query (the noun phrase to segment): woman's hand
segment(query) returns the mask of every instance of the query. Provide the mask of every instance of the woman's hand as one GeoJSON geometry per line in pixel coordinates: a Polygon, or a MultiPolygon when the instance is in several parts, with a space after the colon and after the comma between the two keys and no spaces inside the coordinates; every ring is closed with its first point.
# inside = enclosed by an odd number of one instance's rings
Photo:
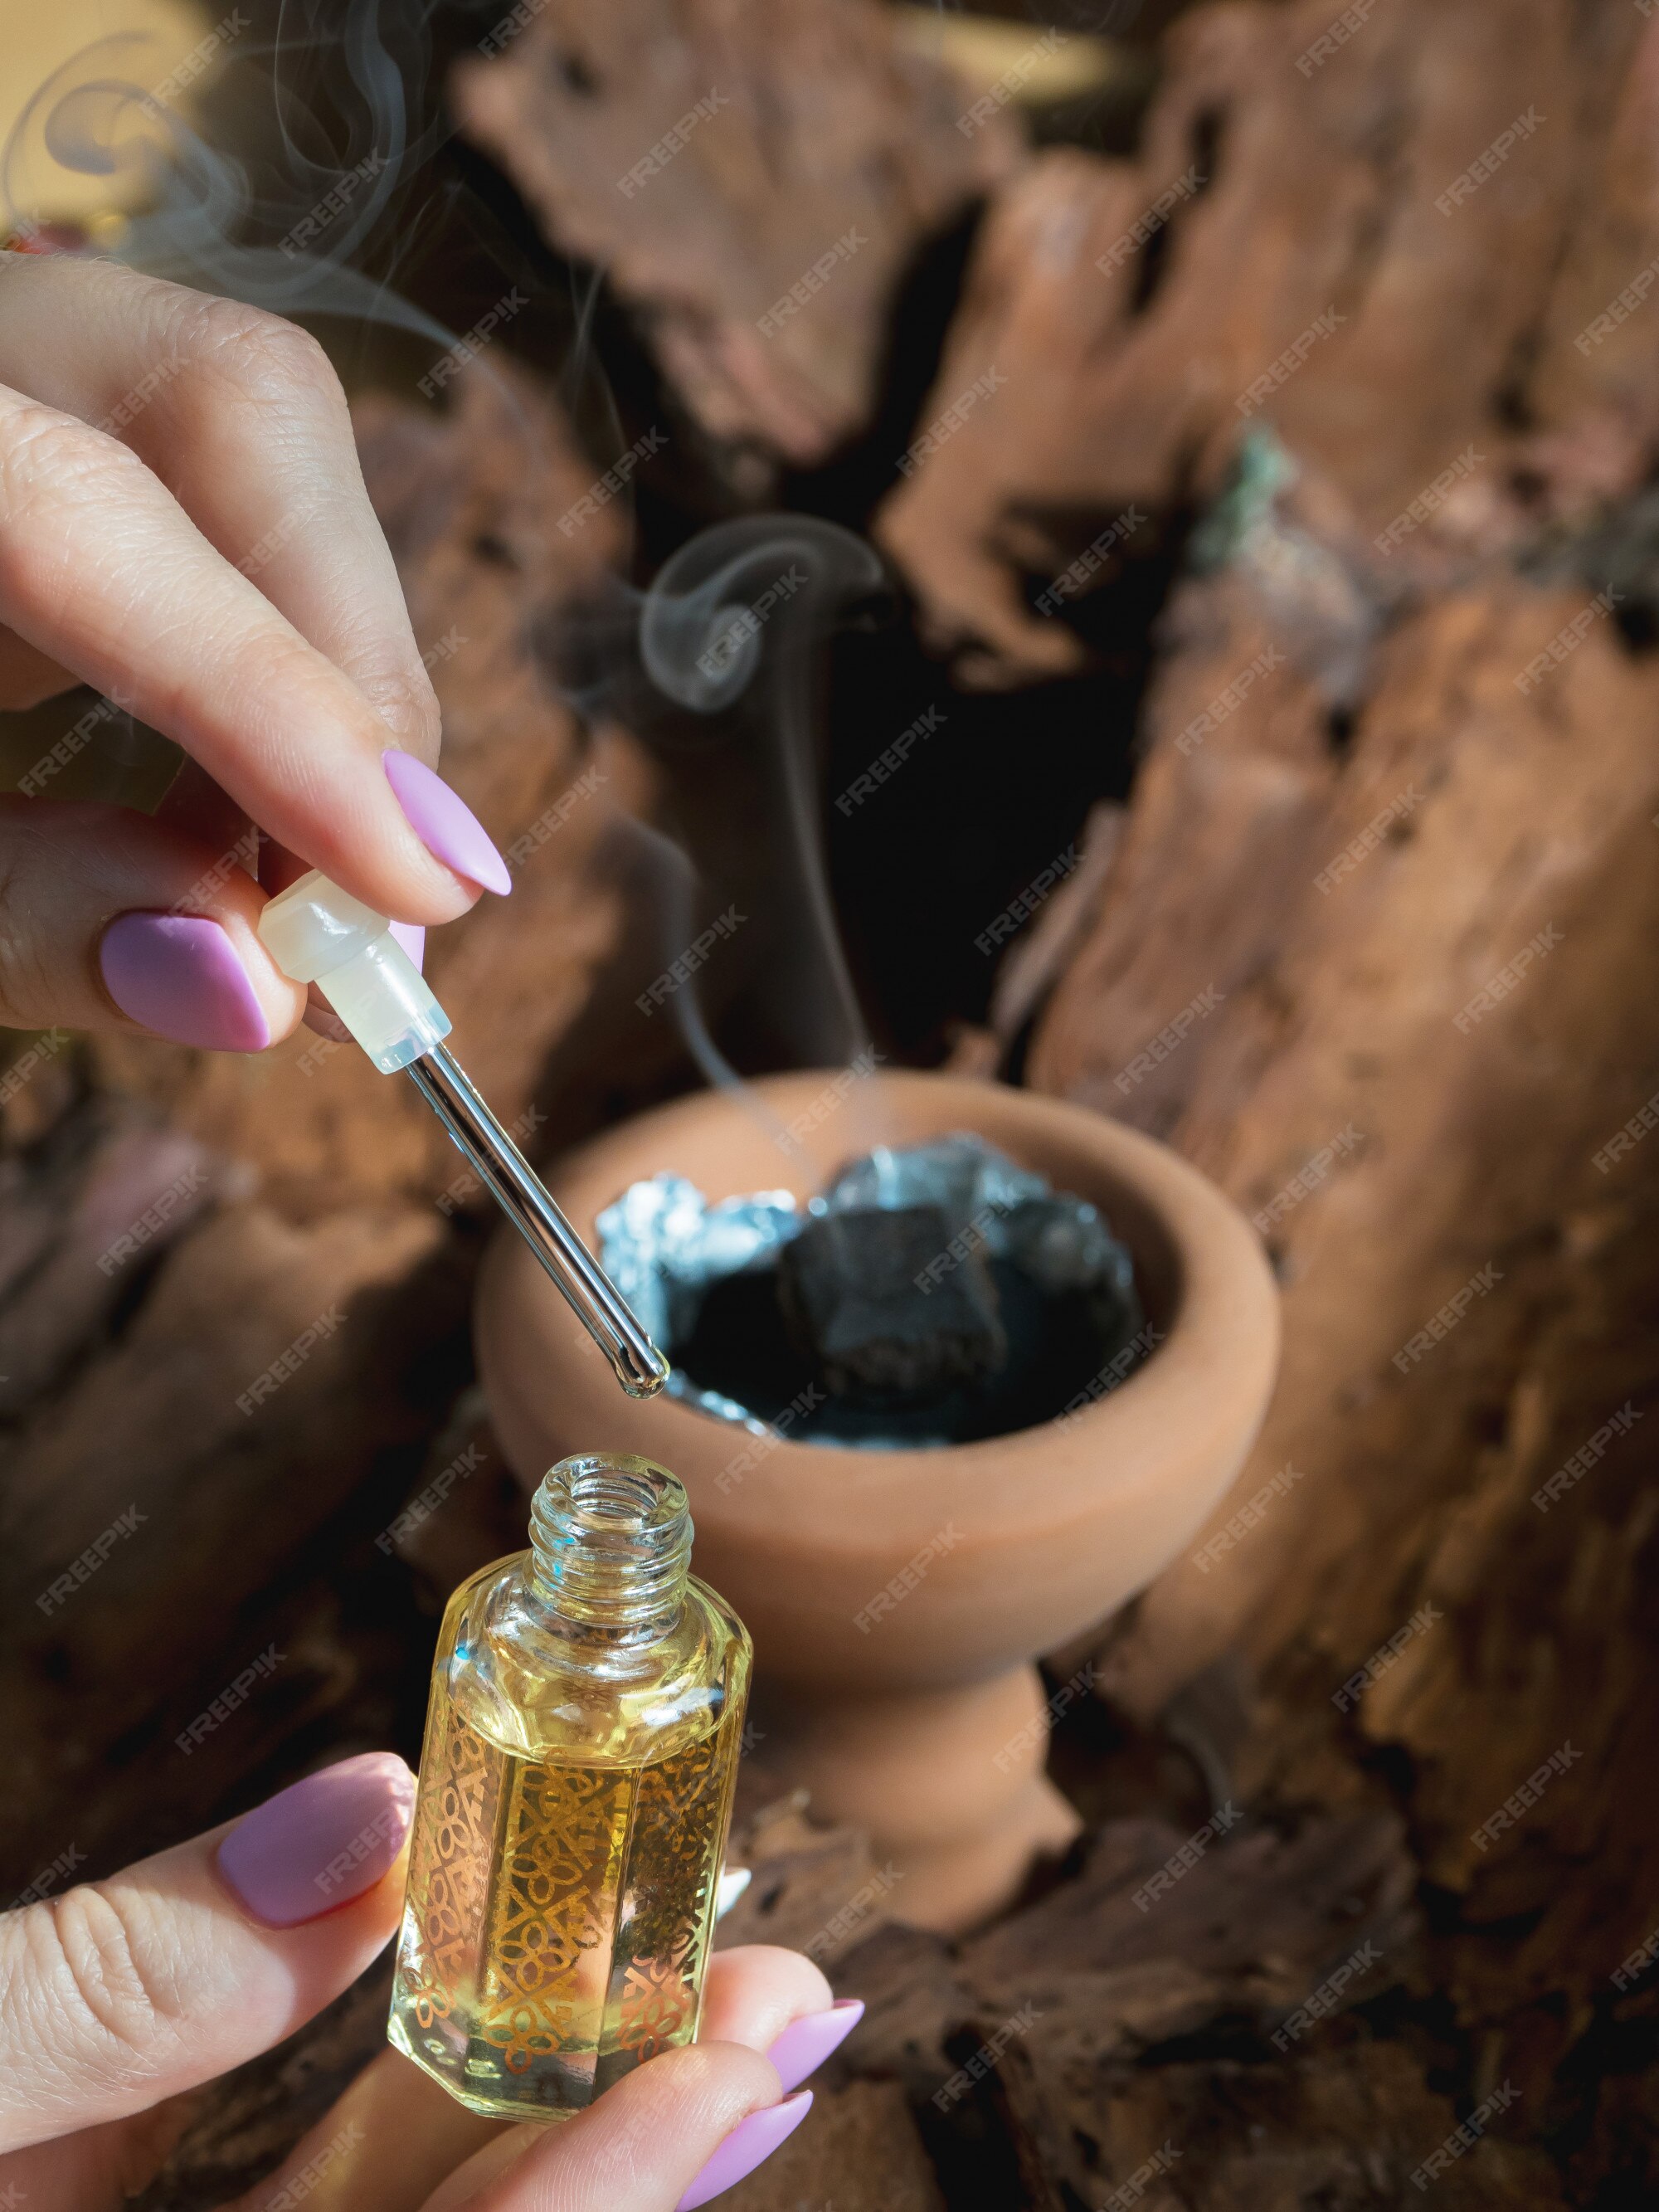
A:
{"type": "Polygon", "coordinates": [[[94,260],[0,253],[0,709],[30,707],[84,681],[179,743],[189,757],[157,814],[53,800],[50,752],[0,802],[0,1026],[149,1030],[191,1044],[254,1050],[291,1032],[306,1008],[306,992],[276,970],[255,933],[264,897],[314,865],[374,909],[416,927],[455,918],[485,889],[507,890],[507,868],[477,819],[434,772],[440,720],[389,552],[364,490],[342,388],[315,340],[283,319],[94,260]]]}
{"type": "MultiPolygon", "coordinates": [[[[156,2171],[189,2117],[191,2089],[270,2047],[340,1994],[392,1936],[399,1913],[414,1778],[395,1756],[371,1753],[321,1771],[227,1826],[96,1882],[0,1916],[0,2202],[40,2212],[113,2212],[156,2171]]],[[[651,2060],[572,2119],[545,2128],[479,2121],[400,2055],[389,2050],[371,2064],[276,2172],[235,2202],[238,2212],[670,2212],[702,2203],[753,2169],[804,2118],[811,2093],[787,2096],[856,2024],[861,2006],[833,2006],[824,1978],[805,1957],[781,1949],[754,1946],[718,1954],[709,1965],[700,2043],[651,2060]]]]}

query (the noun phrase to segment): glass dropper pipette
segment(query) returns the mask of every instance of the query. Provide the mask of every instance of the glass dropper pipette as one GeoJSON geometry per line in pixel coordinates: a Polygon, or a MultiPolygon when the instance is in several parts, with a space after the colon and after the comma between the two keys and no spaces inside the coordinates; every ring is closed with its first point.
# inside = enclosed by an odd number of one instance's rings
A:
{"type": "Polygon", "coordinates": [[[319,984],[341,1022],[382,1073],[406,1072],[609,1361],[623,1390],[644,1398],[661,1389],[670,1364],[544,1187],[514,1142],[443,1042],[453,1025],[410,958],[391,933],[387,921],[313,870],[268,902],[260,919],[259,934],[277,967],[295,981],[319,984]]]}

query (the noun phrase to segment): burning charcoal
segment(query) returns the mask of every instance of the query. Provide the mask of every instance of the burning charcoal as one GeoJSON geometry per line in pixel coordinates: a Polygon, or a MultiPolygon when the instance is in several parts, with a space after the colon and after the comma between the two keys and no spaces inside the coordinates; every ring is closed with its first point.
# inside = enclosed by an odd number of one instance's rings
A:
{"type": "Polygon", "coordinates": [[[981,1249],[951,1242],[945,1214],[934,1206],[896,1208],[849,1208],[813,1217],[781,1252],[779,1269],[780,1297],[794,1334],[817,1355],[828,1389],[836,1396],[922,1397],[987,1378],[1001,1365],[1007,1350],[995,1289],[981,1249]]]}
{"type": "Polygon", "coordinates": [[[1015,1432],[1093,1401],[1123,1379],[1147,1349],[1129,1255],[1091,1203],[1061,1191],[975,1135],[960,1132],[915,1146],[881,1146],[845,1165],[805,1214],[789,1192],[741,1194],[711,1206],[689,1182],[667,1173],[632,1186],[598,1218],[605,1266],[675,1362],[667,1392],[719,1419],[797,1440],[885,1451],[963,1443],[1015,1432]],[[860,1247],[826,1242],[828,1221],[872,1217],[881,1256],[897,1222],[921,1215],[928,1222],[918,1251],[878,1263],[860,1247]],[[823,1282],[823,1327],[814,1319],[823,1282]]]}

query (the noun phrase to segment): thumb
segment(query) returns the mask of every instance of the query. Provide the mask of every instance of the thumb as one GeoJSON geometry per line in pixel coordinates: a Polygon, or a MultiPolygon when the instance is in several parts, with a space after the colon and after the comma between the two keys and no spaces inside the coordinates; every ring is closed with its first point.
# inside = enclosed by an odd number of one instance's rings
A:
{"type": "Polygon", "coordinates": [[[378,1752],[348,1759],[307,1778],[231,1825],[58,1897],[0,1916],[0,2152],[138,2112],[236,2066],[279,2041],[337,1996],[372,1960],[394,1931],[402,1903],[401,1858],[414,1798],[414,1779],[401,1759],[378,1752]]]}
{"type": "Polygon", "coordinates": [[[258,839],[246,825],[223,843],[210,842],[175,823],[112,805],[0,798],[0,1026],[149,1030],[186,1044],[242,1051],[259,1050],[294,1029],[305,1006],[305,992],[277,971],[256,933],[265,896],[250,872],[258,839]]]}

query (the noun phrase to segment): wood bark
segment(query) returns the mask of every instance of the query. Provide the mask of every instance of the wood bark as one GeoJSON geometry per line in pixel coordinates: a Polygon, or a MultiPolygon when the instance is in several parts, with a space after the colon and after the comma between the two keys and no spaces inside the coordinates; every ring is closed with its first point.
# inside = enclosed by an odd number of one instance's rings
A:
{"type": "Polygon", "coordinates": [[[1640,278],[1659,247],[1653,113],[1659,40],[1638,14],[1534,3],[1517,9],[1413,6],[1377,11],[1308,74],[1297,66],[1329,22],[1325,8],[1205,9],[1182,24],[1138,164],[1045,155],[994,207],[932,405],[997,365],[1003,386],[889,503],[880,531],[969,680],[1005,682],[1074,665],[1082,644],[1031,592],[1127,508],[1150,533],[1199,526],[1165,622],[1137,788],[1079,946],[1072,913],[1026,1079],[1164,1136],[1259,1216],[1285,1289],[1285,1369],[1261,1447],[1209,1530],[1110,1634],[1099,1685],[1121,1707],[1171,1724],[1242,1656],[1256,1685],[1227,1741],[1208,1745],[1249,1801],[1396,1801],[1437,1911],[1431,1966],[1468,2051],[1521,2092],[1510,2135],[1571,2134],[1574,2202],[1651,2168],[1641,2087],[1594,2078],[1655,2000],[1610,1978],[1649,1931],[1656,1875],[1638,1742],[1649,1644],[1656,1167],[1643,1140],[1659,1083],[1659,1030],[1644,977],[1659,909],[1655,664],[1641,487],[1655,462],[1658,324],[1640,278]],[[1207,185],[1177,203],[1156,270],[1095,268],[1208,143],[1207,185]]]}
{"type": "Polygon", "coordinates": [[[884,9],[863,0],[619,0],[600,9],[554,0],[503,52],[457,64],[451,91],[464,128],[507,169],[562,251],[605,265],[610,283],[642,319],[666,374],[696,420],[717,440],[750,441],[795,464],[813,465],[865,426],[877,399],[888,314],[901,279],[915,252],[1017,164],[1020,141],[1003,116],[969,119],[973,94],[951,73],[907,50],[884,9]]]}
{"type": "Polygon", "coordinates": [[[925,416],[939,414],[994,374],[996,386],[885,503],[876,532],[918,591],[929,630],[970,681],[1001,684],[1075,669],[1085,656],[1067,624],[1033,605],[1042,587],[1121,515],[1127,532],[1103,552],[1106,580],[1218,492],[1250,423],[1271,423],[1307,472],[1326,536],[1350,544],[1359,574],[1285,575],[1299,624],[1364,635],[1412,575],[1448,584],[1468,559],[1528,544],[1547,522],[1637,483],[1651,434],[1659,319],[1634,313],[1582,353],[1576,340],[1652,258],[1655,40],[1636,11],[1527,0],[1501,10],[1418,0],[1374,10],[1334,53],[1316,51],[1332,21],[1317,0],[1287,8],[1240,4],[1197,9],[1171,31],[1166,76],[1134,161],[1103,161],[1071,148],[1042,154],[994,198],[925,416]],[[1391,559],[1370,542],[1474,444],[1480,465],[1391,559]]]}

